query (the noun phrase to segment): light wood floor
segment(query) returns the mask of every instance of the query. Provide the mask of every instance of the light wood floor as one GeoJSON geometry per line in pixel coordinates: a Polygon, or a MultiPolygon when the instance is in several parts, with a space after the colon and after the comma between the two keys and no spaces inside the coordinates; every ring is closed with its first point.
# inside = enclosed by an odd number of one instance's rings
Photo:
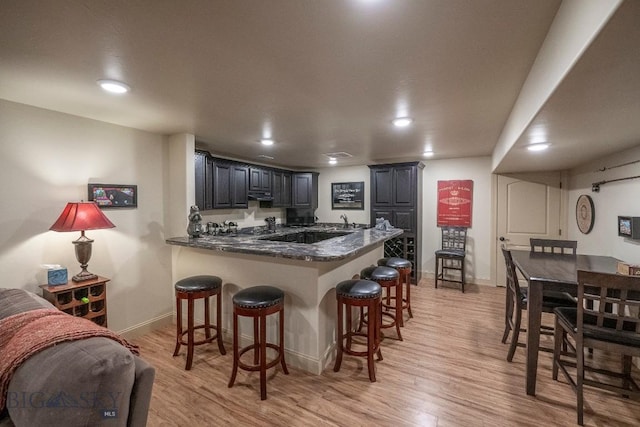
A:
{"type": "MultiPolygon", "coordinates": [[[[142,356],[157,369],[148,422],[148,426],[319,426],[569,426],[576,425],[575,396],[563,379],[557,382],[551,379],[551,353],[540,353],[536,398],[525,395],[524,348],[517,349],[513,363],[506,362],[507,346],[500,343],[503,328],[504,288],[469,285],[465,295],[454,287],[434,289],[432,281],[424,281],[412,289],[413,318],[403,328],[404,343],[387,338],[382,345],[384,360],[377,363],[377,383],[370,383],[363,359],[345,356],[341,371],[335,374],[330,367],[320,377],[290,368],[290,375],[284,375],[279,367],[268,373],[268,400],[259,401],[259,374],[239,371],[235,387],[227,388],[232,365],[230,343],[226,344],[227,356],[221,356],[215,344],[197,347],[192,370],[184,371],[186,349],[173,359],[174,328],[157,330],[134,341],[141,346],[142,356]]],[[[585,394],[585,426],[640,426],[640,403],[598,390],[587,390],[585,394]]]]}

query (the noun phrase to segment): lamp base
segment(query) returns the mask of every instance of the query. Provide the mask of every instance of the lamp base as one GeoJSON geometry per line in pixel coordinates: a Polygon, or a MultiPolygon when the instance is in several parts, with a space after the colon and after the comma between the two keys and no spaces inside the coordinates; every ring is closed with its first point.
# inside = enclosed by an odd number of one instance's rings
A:
{"type": "Polygon", "coordinates": [[[89,272],[85,270],[84,270],[79,273],[75,275],[72,277],[72,281],[76,282],[80,282],[95,279],[98,277],[97,275],[89,272]]]}
{"type": "Polygon", "coordinates": [[[80,282],[95,279],[99,276],[87,271],[88,263],[90,259],[93,240],[86,237],[83,230],[81,233],[81,237],[72,242],[75,247],[76,258],[80,264],[81,272],[73,276],[72,279],[75,282],[80,282]]]}

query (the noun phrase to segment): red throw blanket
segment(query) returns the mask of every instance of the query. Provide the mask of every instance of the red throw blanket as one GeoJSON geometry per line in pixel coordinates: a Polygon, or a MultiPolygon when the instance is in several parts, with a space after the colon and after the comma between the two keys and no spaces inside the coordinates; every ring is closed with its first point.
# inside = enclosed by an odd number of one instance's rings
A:
{"type": "Polygon", "coordinates": [[[93,337],[106,337],[118,342],[127,348],[134,354],[139,355],[139,347],[129,343],[117,334],[86,319],[69,315],[56,309],[38,309],[17,314],[0,320],[0,412],[5,406],[9,383],[14,373],[23,362],[36,353],[61,342],[93,337]]]}

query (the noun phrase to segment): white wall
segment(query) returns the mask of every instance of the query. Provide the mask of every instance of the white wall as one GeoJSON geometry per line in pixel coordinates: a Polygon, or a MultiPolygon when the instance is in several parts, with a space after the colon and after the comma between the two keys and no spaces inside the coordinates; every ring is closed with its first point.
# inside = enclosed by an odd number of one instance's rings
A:
{"type": "Polygon", "coordinates": [[[370,169],[366,166],[346,166],[344,167],[333,167],[316,170],[319,172],[318,207],[316,214],[320,222],[337,223],[344,222],[339,217],[344,214],[347,215],[349,223],[370,224],[370,169]],[[364,181],[364,210],[332,210],[331,205],[331,184],[343,182],[360,182],[364,181]]]}
{"type": "Polygon", "coordinates": [[[473,190],[472,225],[468,231],[467,244],[467,255],[466,274],[468,282],[479,284],[494,284],[491,276],[493,229],[493,199],[491,167],[491,157],[485,157],[424,161],[425,167],[422,174],[423,178],[423,200],[422,269],[423,273],[433,277],[435,269],[435,251],[441,247],[441,230],[437,226],[437,180],[473,180],[474,186],[473,190]]]}
{"type": "Polygon", "coordinates": [[[633,164],[600,172],[599,169],[606,168],[634,161],[640,159],[640,146],[599,160],[570,171],[568,212],[569,222],[569,239],[578,240],[579,253],[612,256],[631,263],[640,264],[640,241],[623,238],[617,235],[617,215],[640,216],[640,201],[638,197],[640,190],[640,178],[636,179],[609,183],[602,185],[599,192],[591,192],[592,183],[601,181],[640,175],[640,163],[633,164]],[[593,229],[589,234],[585,235],[578,230],[575,219],[575,207],[578,197],[583,194],[591,195],[595,208],[595,220],[593,229]]]}
{"type": "Polygon", "coordinates": [[[134,184],[138,186],[138,205],[137,209],[109,210],[103,211],[115,225],[114,229],[87,231],[87,236],[95,240],[88,270],[111,279],[108,288],[108,320],[110,329],[121,331],[162,319],[172,312],[171,281],[171,251],[164,241],[166,175],[168,156],[167,145],[162,136],[0,100],[0,213],[0,269],[3,273],[2,287],[21,288],[40,293],[39,284],[46,283],[46,273],[38,267],[44,263],[62,264],[68,268],[70,277],[80,270],[71,241],[79,238],[79,233],[59,233],[48,230],[69,201],[87,200],[87,183],[134,184]]]}

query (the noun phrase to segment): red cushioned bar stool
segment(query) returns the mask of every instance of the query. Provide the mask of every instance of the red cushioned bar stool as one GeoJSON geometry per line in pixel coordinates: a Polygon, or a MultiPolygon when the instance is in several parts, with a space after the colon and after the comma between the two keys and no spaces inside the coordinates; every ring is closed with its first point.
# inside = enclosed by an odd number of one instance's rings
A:
{"type": "Polygon", "coordinates": [[[412,265],[410,261],[406,259],[398,257],[392,257],[390,258],[383,258],[377,261],[377,265],[393,268],[398,271],[400,278],[400,282],[403,287],[403,298],[402,306],[403,314],[399,319],[400,326],[404,327],[404,310],[406,310],[410,318],[413,318],[411,307],[411,277],[412,265]]]}
{"type": "Polygon", "coordinates": [[[194,348],[196,346],[209,343],[216,339],[217,341],[220,353],[224,355],[226,354],[222,339],[221,328],[221,299],[222,279],[216,276],[202,275],[184,278],[175,283],[176,306],[177,314],[177,327],[176,344],[173,356],[177,356],[179,352],[181,345],[187,345],[187,353],[186,370],[190,370],[192,365],[194,348]],[[205,319],[202,325],[194,326],[194,300],[204,298],[204,307],[205,319]],[[209,298],[216,295],[216,325],[210,324],[210,315],[209,298]],[[187,312],[187,329],[183,330],[182,319],[182,300],[187,300],[188,309],[187,312]],[[194,335],[195,329],[205,329],[205,339],[197,341],[195,341],[194,335]],[[215,329],[215,335],[211,335],[211,329],[215,329]],[[188,338],[184,341],[185,334],[188,338]]]}
{"type": "Polygon", "coordinates": [[[342,364],[343,353],[355,356],[362,356],[367,357],[369,378],[372,383],[376,381],[373,357],[376,353],[379,361],[383,359],[380,349],[380,318],[382,287],[374,281],[353,279],[340,282],[336,287],[337,309],[337,335],[336,339],[337,353],[333,371],[338,372],[342,364]],[[353,331],[352,314],[352,307],[366,308],[369,322],[374,327],[368,327],[365,334],[360,329],[353,331]],[[367,337],[366,351],[359,351],[353,350],[353,340],[355,336],[367,337]],[[346,324],[344,321],[346,308],[346,324]]]}
{"type": "MultiPolygon", "coordinates": [[[[362,270],[360,274],[362,279],[374,281],[380,285],[384,290],[385,295],[382,298],[382,316],[391,319],[391,323],[385,323],[381,321],[381,329],[390,328],[395,328],[398,340],[403,341],[400,329],[400,320],[402,317],[402,285],[399,280],[399,272],[392,268],[381,266],[371,266],[362,270]]],[[[367,322],[367,316],[361,315],[361,324],[367,322]]]]}
{"type": "Polygon", "coordinates": [[[232,387],[235,381],[238,368],[250,371],[260,371],[260,386],[261,400],[265,400],[267,396],[266,389],[266,370],[280,363],[285,374],[289,373],[286,364],[284,354],[284,292],[276,287],[265,285],[261,285],[244,289],[236,293],[233,297],[233,368],[228,387],[232,387]],[[253,344],[239,349],[238,316],[253,317],[254,340],[253,344]],[[279,312],[279,341],[278,345],[266,342],[266,316],[279,312]],[[254,349],[254,359],[252,365],[245,363],[240,360],[243,354],[254,349]],[[267,347],[276,350],[277,354],[270,362],[266,360],[267,347]]]}

